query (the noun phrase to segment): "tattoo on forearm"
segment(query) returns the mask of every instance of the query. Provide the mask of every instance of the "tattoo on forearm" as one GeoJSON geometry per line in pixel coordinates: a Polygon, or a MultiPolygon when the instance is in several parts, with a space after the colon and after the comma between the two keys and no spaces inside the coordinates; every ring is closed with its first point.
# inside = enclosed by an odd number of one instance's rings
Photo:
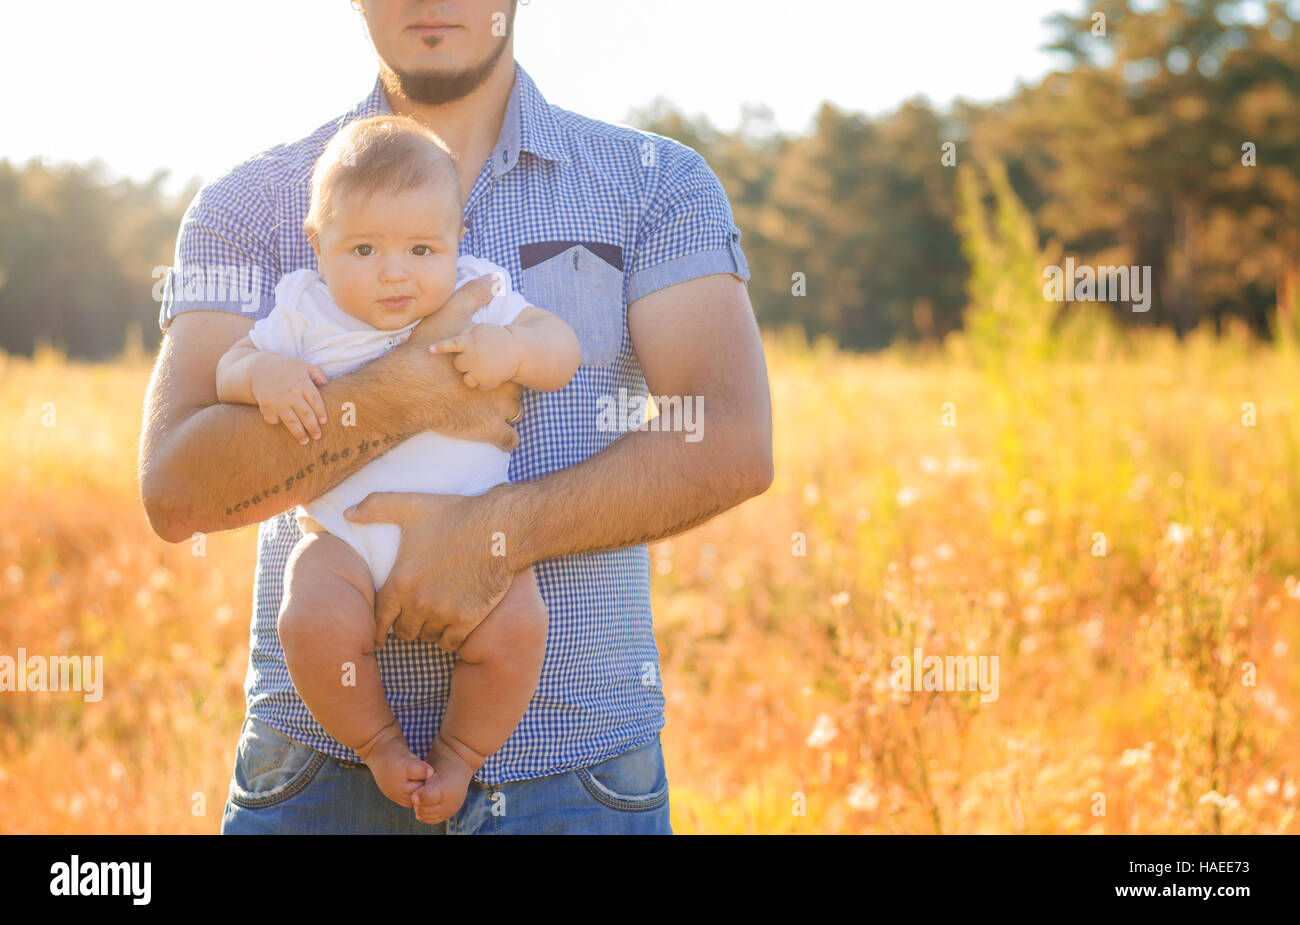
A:
{"type": "Polygon", "coordinates": [[[225,515],[229,517],[264,503],[283,491],[287,493],[296,484],[311,476],[318,475],[336,464],[369,455],[377,456],[409,437],[410,433],[386,434],[380,439],[362,440],[354,447],[346,447],[334,452],[326,450],[314,456],[312,461],[252,495],[226,507],[225,515]]]}

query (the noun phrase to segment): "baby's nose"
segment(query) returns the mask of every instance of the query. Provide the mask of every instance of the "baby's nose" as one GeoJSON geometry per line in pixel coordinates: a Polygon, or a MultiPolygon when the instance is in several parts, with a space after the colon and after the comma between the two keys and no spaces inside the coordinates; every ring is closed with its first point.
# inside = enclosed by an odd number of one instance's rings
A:
{"type": "Polygon", "coordinates": [[[380,279],[386,281],[401,280],[407,278],[408,274],[404,261],[398,258],[388,258],[380,262],[380,279]]]}

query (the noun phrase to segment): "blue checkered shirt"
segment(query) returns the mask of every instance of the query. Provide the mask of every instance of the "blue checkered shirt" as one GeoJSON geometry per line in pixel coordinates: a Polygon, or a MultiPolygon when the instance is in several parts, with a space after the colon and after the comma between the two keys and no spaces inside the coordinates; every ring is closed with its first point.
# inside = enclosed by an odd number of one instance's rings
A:
{"type": "MultiPolygon", "coordinates": [[[[697,152],[668,138],[587,118],[548,104],[519,64],[499,138],[468,195],[460,251],[504,266],[528,300],[564,318],[578,334],[583,361],[571,383],[555,393],[524,390],[519,445],[510,458],[510,481],[531,481],[596,455],[621,435],[597,424],[598,398],[649,394],[626,327],[626,305],[653,291],[703,275],[728,272],[748,281],[749,273],[727,196],[715,175],[697,152]]],[[[645,544],[536,562],[535,572],[550,618],[545,659],[538,688],[516,731],[476,776],[484,784],[499,784],[588,766],[650,741],[664,727],[664,706],[652,622],[648,549],[645,544]]],[[[199,309],[241,312],[252,320],[267,316],[274,304],[274,285],[282,275],[317,264],[302,227],[308,207],[310,171],[330,138],[350,120],[392,112],[379,80],[368,97],[350,112],[295,143],[270,148],[202,188],[182,218],[173,273],[158,319],[164,331],[177,312],[199,309]],[[253,292],[183,284],[195,268],[238,276],[253,292]]],[[[290,681],[276,627],[287,557],[301,534],[291,510],[260,523],[246,691],[248,712],[299,742],[340,759],[359,760],[315,721],[290,681]]],[[[413,751],[425,755],[443,716],[455,658],[430,643],[392,638],[377,656],[388,699],[413,751]]]]}

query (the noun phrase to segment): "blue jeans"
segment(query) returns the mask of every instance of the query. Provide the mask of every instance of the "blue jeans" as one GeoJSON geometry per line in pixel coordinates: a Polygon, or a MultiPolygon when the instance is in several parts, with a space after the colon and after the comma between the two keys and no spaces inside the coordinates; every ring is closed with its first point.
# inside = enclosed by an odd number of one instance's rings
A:
{"type": "Polygon", "coordinates": [[[382,795],[366,765],[342,761],[299,744],[258,719],[247,716],[242,729],[221,829],[223,834],[670,834],[668,786],[659,738],[594,765],[554,775],[493,786],[472,782],[462,809],[443,824],[431,826],[417,821],[411,809],[398,806],[382,795]]]}

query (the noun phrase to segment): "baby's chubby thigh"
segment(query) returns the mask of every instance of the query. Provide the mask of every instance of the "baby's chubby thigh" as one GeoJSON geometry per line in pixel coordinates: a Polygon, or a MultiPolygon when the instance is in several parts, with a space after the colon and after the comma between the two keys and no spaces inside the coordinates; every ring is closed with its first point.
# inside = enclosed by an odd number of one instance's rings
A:
{"type": "Polygon", "coordinates": [[[326,665],[334,667],[332,660],[337,653],[368,653],[373,649],[374,626],[374,591],[369,568],[355,550],[340,538],[327,532],[306,533],[291,551],[285,570],[285,591],[277,621],[280,640],[291,669],[295,663],[308,668],[321,659],[331,660],[326,665]]]}
{"type": "Polygon", "coordinates": [[[469,635],[457,651],[458,659],[470,664],[495,663],[511,665],[540,667],[547,637],[548,613],[537,582],[534,570],[531,566],[514,575],[512,582],[505,595],[481,623],[469,635]]]}

